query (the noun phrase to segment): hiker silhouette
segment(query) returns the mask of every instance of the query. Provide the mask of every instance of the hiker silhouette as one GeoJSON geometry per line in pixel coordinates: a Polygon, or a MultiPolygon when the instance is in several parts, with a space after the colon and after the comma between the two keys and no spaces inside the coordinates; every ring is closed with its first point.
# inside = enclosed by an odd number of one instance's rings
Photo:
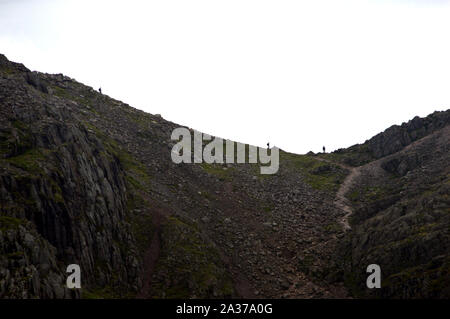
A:
{"type": "Polygon", "coordinates": [[[268,141],[267,146],[267,148],[270,149],[270,143],[268,141]]]}
{"type": "Polygon", "coordinates": [[[323,146],[323,153],[325,153],[325,146],[323,146]]]}
{"type": "Polygon", "coordinates": [[[98,89],[101,94],[102,92],[101,88],[100,87],[99,89],[98,89]]]}

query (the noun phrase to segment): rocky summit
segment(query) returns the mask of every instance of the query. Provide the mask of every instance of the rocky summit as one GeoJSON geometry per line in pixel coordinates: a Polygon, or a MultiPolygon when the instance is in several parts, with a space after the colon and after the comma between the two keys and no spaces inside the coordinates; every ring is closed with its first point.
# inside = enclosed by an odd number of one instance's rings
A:
{"type": "Polygon", "coordinates": [[[33,72],[0,54],[0,298],[450,298],[450,292],[450,111],[436,112],[424,118],[417,117],[399,126],[393,126],[363,143],[329,153],[299,155],[280,151],[279,171],[271,175],[260,174],[260,164],[174,163],[171,159],[172,148],[177,143],[170,136],[179,125],[165,120],[160,116],[146,113],[98,92],[64,75],[33,72]],[[369,289],[367,266],[377,264],[381,270],[381,288],[369,289]],[[67,267],[74,264],[81,268],[81,288],[69,288],[67,267]]]}

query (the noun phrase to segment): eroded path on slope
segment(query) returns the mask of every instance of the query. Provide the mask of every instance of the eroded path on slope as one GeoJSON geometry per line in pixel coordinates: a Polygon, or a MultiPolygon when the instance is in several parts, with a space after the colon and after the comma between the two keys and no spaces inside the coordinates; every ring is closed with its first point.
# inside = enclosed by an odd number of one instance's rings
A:
{"type": "Polygon", "coordinates": [[[347,213],[338,221],[343,227],[344,231],[352,230],[349,222],[349,217],[352,215],[353,211],[348,199],[344,196],[353,186],[357,177],[360,175],[360,171],[361,167],[351,167],[340,164],[341,167],[345,167],[346,169],[350,170],[350,174],[346,177],[344,181],[341,185],[336,194],[336,197],[334,202],[337,207],[347,213]]]}
{"type": "Polygon", "coordinates": [[[339,219],[339,222],[342,226],[344,231],[348,231],[352,229],[349,223],[349,218],[353,213],[353,209],[349,201],[344,195],[353,187],[356,180],[361,174],[361,169],[365,166],[353,167],[349,166],[341,163],[330,161],[326,159],[318,157],[317,159],[325,162],[339,166],[350,171],[336,193],[334,202],[335,206],[342,210],[346,213],[343,217],[339,219]]]}

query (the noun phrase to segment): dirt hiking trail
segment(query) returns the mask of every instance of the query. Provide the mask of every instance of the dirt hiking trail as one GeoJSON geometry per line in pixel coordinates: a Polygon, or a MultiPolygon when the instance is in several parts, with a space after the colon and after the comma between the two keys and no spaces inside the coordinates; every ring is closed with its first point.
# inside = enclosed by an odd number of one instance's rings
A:
{"type": "Polygon", "coordinates": [[[326,162],[340,167],[351,172],[346,176],[346,177],[336,193],[334,202],[335,206],[342,210],[346,213],[338,222],[342,225],[344,232],[351,230],[351,227],[349,223],[349,218],[352,214],[353,210],[349,201],[345,196],[345,195],[353,186],[358,176],[360,175],[362,166],[356,167],[352,167],[341,163],[335,162],[319,157],[315,158],[320,161],[326,162]]]}

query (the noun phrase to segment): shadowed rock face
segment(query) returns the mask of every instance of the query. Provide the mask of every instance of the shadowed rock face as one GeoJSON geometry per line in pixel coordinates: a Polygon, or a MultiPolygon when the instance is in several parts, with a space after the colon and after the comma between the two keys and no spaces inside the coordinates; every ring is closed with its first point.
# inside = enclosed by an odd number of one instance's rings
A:
{"type": "MultiPolygon", "coordinates": [[[[358,294],[354,280],[365,281],[364,274],[356,276],[372,256],[392,263],[383,268],[395,284],[382,296],[396,296],[407,280],[395,275],[410,267],[430,267],[425,263],[445,264],[449,248],[438,241],[448,238],[443,231],[448,220],[437,213],[449,204],[433,195],[445,192],[448,165],[437,166],[437,162],[447,160],[448,142],[442,136],[448,122],[449,111],[435,113],[424,119],[416,118],[405,124],[388,129],[367,142],[333,154],[301,155],[280,152],[280,170],[274,175],[259,176],[259,165],[211,164],[174,164],[171,160],[171,133],[178,125],[164,120],[161,116],[148,114],[108,97],[61,74],[54,75],[32,72],[0,55],[0,298],[93,298],[124,297],[155,298],[231,297],[342,298],[358,294]],[[82,290],[65,289],[66,266],[79,263],[82,271],[82,290]],[[415,236],[403,223],[402,215],[408,216],[407,225],[427,228],[432,233],[406,246],[401,246],[415,236]],[[352,194],[355,189],[375,188],[388,184],[394,191],[372,195],[368,192],[352,194]],[[412,201],[422,179],[428,180],[420,190],[433,196],[412,201]],[[374,249],[378,243],[386,245],[392,242],[400,245],[389,253],[374,249]],[[354,169],[340,163],[356,164],[366,163],[353,178],[346,178],[354,169]],[[337,198],[343,200],[344,193],[350,214],[335,203],[337,198]],[[404,264],[405,253],[415,257],[404,264]],[[425,222],[415,219],[423,214],[425,222]],[[364,251],[376,251],[367,256],[364,251]]],[[[406,297],[422,296],[417,281],[406,297]]],[[[433,289],[434,296],[445,296],[443,290],[433,289]]],[[[440,279],[436,271],[427,281],[440,279]]]]}
{"type": "Polygon", "coordinates": [[[0,241],[1,257],[17,254],[16,260],[4,259],[4,271],[11,273],[5,278],[22,277],[17,281],[5,280],[0,295],[14,297],[65,297],[74,295],[61,288],[65,282],[65,266],[72,263],[79,264],[83,270],[83,278],[86,283],[94,282],[103,285],[114,280],[124,286],[122,290],[137,289],[140,270],[135,245],[129,235],[129,226],[125,221],[125,211],[127,203],[124,171],[119,161],[110,150],[105,149],[105,144],[85,128],[70,109],[53,97],[48,96],[48,91],[43,83],[51,81],[40,78],[38,74],[26,73],[22,82],[20,69],[13,64],[5,64],[3,59],[2,68],[8,70],[11,77],[0,79],[0,100],[2,105],[1,146],[2,170],[0,174],[1,215],[0,220],[10,218],[14,221],[0,231],[0,237],[7,241],[0,241]],[[33,283],[51,281],[44,287],[36,287],[33,283]],[[27,282],[26,274],[34,272],[33,281],[27,282]],[[41,257],[34,254],[33,247],[44,252],[41,257]],[[13,242],[11,235],[18,239],[15,246],[7,244],[13,242]],[[26,239],[24,246],[19,243],[22,237],[26,239]],[[114,267],[114,273],[107,267],[114,267]],[[43,248],[39,243],[46,243],[43,248]]]}

